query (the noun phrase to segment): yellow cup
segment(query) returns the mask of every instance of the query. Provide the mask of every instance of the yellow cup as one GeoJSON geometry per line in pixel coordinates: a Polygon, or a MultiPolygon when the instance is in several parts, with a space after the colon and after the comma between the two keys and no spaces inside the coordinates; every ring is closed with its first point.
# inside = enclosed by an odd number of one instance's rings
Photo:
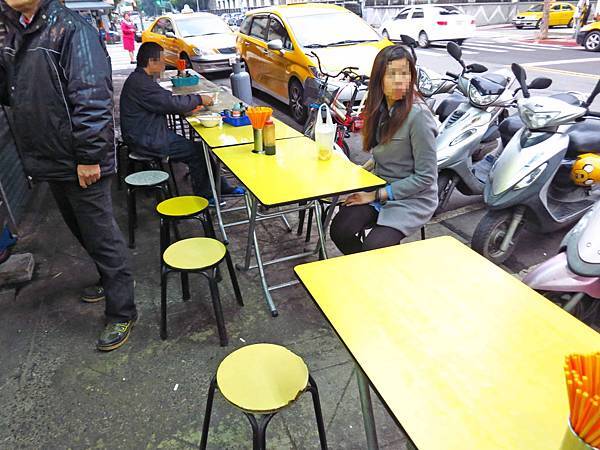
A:
{"type": "Polygon", "coordinates": [[[332,149],[326,146],[324,146],[317,144],[318,148],[318,156],[320,160],[328,160],[331,158],[332,154],[332,149]]]}
{"type": "Polygon", "coordinates": [[[582,440],[575,432],[572,428],[569,419],[567,429],[564,436],[563,441],[559,450],[598,450],[598,449],[589,445],[582,440]]]}

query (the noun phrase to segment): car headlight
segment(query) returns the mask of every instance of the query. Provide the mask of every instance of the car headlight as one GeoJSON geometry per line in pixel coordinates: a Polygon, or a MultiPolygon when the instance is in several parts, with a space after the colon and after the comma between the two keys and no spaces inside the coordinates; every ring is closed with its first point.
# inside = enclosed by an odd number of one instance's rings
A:
{"type": "Polygon", "coordinates": [[[544,163],[535,169],[520,180],[514,187],[515,191],[516,190],[522,189],[527,187],[537,180],[539,177],[545,170],[549,163],[544,163]]]}
{"type": "Polygon", "coordinates": [[[216,53],[214,49],[202,49],[195,47],[193,49],[194,54],[198,56],[203,56],[207,55],[214,54],[216,53]]]}
{"type": "Polygon", "coordinates": [[[475,105],[483,107],[489,106],[492,103],[500,96],[498,95],[483,95],[476,89],[474,85],[470,84],[469,86],[468,93],[469,98],[475,105]]]}
{"type": "Polygon", "coordinates": [[[462,142],[470,137],[478,131],[474,128],[472,128],[467,130],[461,134],[450,143],[450,147],[458,144],[462,142]]]}
{"type": "Polygon", "coordinates": [[[524,106],[519,108],[520,116],[525,124],[529,129],[538,129],[546,127],[555,118],[560,115],[560,112],[554,111],[534,111],[524,106]]]}
{"type": "Polygon", "coordinates": [[[436,90],[434,84],[428,74],[423,70],[419,70],[418,84],[418,88],[419,92],[425,96],[429,96],[433,95],[436,90]]]}

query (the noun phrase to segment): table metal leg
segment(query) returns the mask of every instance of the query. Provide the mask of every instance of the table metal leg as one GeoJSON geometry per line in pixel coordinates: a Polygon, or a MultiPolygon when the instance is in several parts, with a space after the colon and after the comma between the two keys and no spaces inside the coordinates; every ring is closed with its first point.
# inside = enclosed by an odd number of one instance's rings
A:
{"type": "Polygon", "coordinates": [[[250,266],[250,261],[252,249],[252,242],[254,246],[254,250],[264,295],[267,304],[273,317],[278,316],[278,312],[275,306],[271,295],[269,289],[260,252],[259,244],[256,232],[256,221],[258,202],[247,190],[246,195],[246,202],[249,219],[249,228],[248,241],[244,267],[244,270],[248,270],[250,266]]]}
{"type": "Polygon", "coordinates": [[[366,432],[367,446],[367,450],[378,450],[378,446],[374,416],[371,400],[369,382],[366,376],[360,367],[356,366],[357,379],[363,417],[365,432],[366,432]]]}
{"type": "Polygon", "coordinates": [[[321,206],[318,200],[313,202],[315,210],[315,217],[319,238],[323,259],[328,259],[325,240],[325,234],[323,229],[323,225],[321,211],[321,206]]]}
{"type": "Polygon", "coordinates": [[[217,218],[218,225],[223,238],[223,240],[226,245],[228,244],[228,240],[223,221],[219,201],[220,203],[220,198],[217,191],[215,181],[214,175],[212,169],[212,165],[211,161],[210,152],[206,143],[202,141],[203,150],[212,193],[214,201],[214,205],[217,218]]]}
{"type": "Polygon", "coordinates": [[[332,220],[334,211],[339,200],[339,196],[335,196],[331,198],[331,204],[327,212],[323,226],[325,231],[327,230],[332,220]]]}

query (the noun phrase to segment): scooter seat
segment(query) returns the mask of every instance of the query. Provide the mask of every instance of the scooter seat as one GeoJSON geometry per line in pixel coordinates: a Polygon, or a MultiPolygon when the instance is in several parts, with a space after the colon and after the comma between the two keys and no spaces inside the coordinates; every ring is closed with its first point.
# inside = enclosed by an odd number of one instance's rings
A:
{"type": "Polygon", "coordinates": [[[519,130],[525,125],[518,114],[514,114],[501,122],[499,126],[499,130],[503,146],[506,146],[508,143],[516,133],[519,130]]]}
{"type": "Polygon", "coordinates": [[[579,154],[590,153],[600,153],[600,120],[591,118],[589,118],[584,121],[574,124],[569,128],[568,133],[570,140],[567,152],[567,157],[571,157],[576,158],[579,154]]]}
{"type": "Polygon", "coordinates": [[[573,106],[580,106],[582,105],[582,101],[574,95],[569,93],[558,93],[560,94],[556,94],[550,95],[550,98],[552,98],[560,100],[565,102],[573,106]]]}
{"type": "Polygon", "coordinates": [[[492,73],[490,74],[481,75],[480,77],[500,85],[504,87],[506,87],[508,83],[508,79],[501,75],[492,73]]]}

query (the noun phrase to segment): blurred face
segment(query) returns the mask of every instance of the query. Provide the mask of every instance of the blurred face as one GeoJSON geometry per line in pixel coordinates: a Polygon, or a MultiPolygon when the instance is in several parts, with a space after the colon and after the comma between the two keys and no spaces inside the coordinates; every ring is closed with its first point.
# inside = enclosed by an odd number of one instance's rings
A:
{"type": "Polygon", "coordinates": [[[131,20],[130,19],[130,15],[127,13],[125,14],[124,15],[124,19],[127,21],[131,20]]]}
{"type": "Polygon", "coordinates": [[[385,75],[383,81],[383,88],[384,94],[389,104],[393,103],[404,98],[411,88],[411,79],[410,68],[408,59],[404,58],[404,59],[393,60],[388,63],[385,75]]]}
{"type": "Polygon", "coordinates": [[[160,58],[157,59],[153,58],[150,59],[146,68],[146,72],[150,75],[159,76],[165,71],[166,67],[164,56],[163,52],[160,53],[160,58]]]}
{"type": "Polygon", "coordinates": [[[29,17],[35,14],[40,4],[41,0],[6,0],[7,5],[13,9],[29,17]]]}

